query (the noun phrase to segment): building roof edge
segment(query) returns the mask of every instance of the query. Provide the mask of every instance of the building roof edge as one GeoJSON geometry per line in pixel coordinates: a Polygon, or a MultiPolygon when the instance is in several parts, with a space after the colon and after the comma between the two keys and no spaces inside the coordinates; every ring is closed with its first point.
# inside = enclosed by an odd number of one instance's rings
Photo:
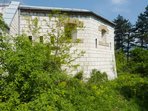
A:
{"type": "Polygon", "coordinates": [[[80,9],[70,8],[65,8],[51,7],[36,6],[22,5],[21,5],[20,4],[19,9],[32,10],[56,10],[68,12],[77,12],[84,13],[88,13],[98,18],[107,23],[113,27],[115,26],[115,24],[109,20],[99,15],[92,11],[84,9],[80,9]]]}

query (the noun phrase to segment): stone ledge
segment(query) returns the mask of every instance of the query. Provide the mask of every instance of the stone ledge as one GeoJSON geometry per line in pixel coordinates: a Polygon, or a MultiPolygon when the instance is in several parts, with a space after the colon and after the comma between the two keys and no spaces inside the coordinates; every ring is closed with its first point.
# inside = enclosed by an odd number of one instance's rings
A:
{"type": "Polygon", "coordinates": [[[107,43],[103,41],[99,41],[98,45],[99,43],[99,45],[109,47],[109,43],[107,43]]]}

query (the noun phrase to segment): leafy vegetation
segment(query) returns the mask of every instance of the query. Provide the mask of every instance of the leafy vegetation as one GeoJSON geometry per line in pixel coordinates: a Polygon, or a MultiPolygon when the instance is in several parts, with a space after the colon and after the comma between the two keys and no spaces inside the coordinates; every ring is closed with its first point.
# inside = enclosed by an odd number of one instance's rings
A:
{"type": "Polygon", "coordinates": [[[148,50],[143,49],[139,48],[136,49],[131,51],[131,57],[128,67],[129,65],[130,70],[128,70],[132,73],[137,73],[144,77],[148,77],[148,50]]]}
{"type": "MultiPolygon", "coordinates": [[[[51,55],[49,54],[47,59],[47,53],[49,50],[46,44],[35,42],[33,44],[24,36],[18,36],[12,44],[2,45],[1,49],[3,49],[1,54],[1,58],[2,67],[1,65],[0,86],[0,109],[3,111],[22,111],[20,110],[27,111],[106,111],[110,110],[121,111],[146,111],[148,107],[147,108],[148,98],[147,94],[148,92],[148,78],[136,75],[130,74],[121,74],[117,79],[112,81],[108,81],[105,72],[103,74],[96,70],[92,71],[91,78],[86,82],[82,81],[83,73],[84,72],[80,72],[74,77],[69,76],[64,72],[59,69],[54,62],[51,55]]],[[[6,44],[7,41],[2,43],[2,44],[6,44]]]]}
{"type": "Polygon", "coordinates": [[[148,50],[148,6],[146,6],[145,11],[139,15],[137,20],[135,24],[133,25],[131,24],[129,20],[124,18],[124,17],[120,15],[119,14],[115,20],[114,18],[115,28],[115,49],[117,53],[121,51],[124,52],[124,53],[126,57],[127,61],[127,63],[130,58],[130,54],[131,50],[132,50],[138,47],[144,49],[148,50]]]}
{"type": "Polygon", "coordinates": [[[147,5],[144,12],[139,15],[138,18],[138,19],[136,23],[135,30],[136,30],[135,37],[138,41],[137,40],[137,45],[143,48],[147,48],[148,50],[148,5],[147,5]]]}
{"type": "MultiPolygon", "coordinates": [[[[99,71],[95,70],[92,71],[91,78],[87,81],[83,81],[83,72],[79,72],[76,76],[72,77],[61,69],[61,64],[66,63],[67,65],[67,57],[71,57],[68,51],[71,46],[66,48],[66,52],[63,52],[62,55],[52,52],[62,52],[62,46],[59,49],[55,43],[55,40],[57,44],[56,35],[49,33],[48,34],[52,35],[53,39],[51,39],[50,44],[48,43],[31,42],[26,35],[21,35],[15,38],[14,39],[8,36],[2,35],[0,37],[0,51],[1,49],[0,56],[0,110],[3,111],[147,111],[148,107],[148,79],[147,75],[148,59],[148,51],[145,49],[135,49],[130,52],[130,57],[127,63],[126,54],[121,51],[116,53],[117,63],[117,69],[119,74],[120,74],[118,78],[109,82],[105,73],[100,73],[99,71]]],[[[66,34],[63,33],[59,38],[65,37],[66,34]]],[[[33,19],[34,22],[37,26],[37,19],[33,19]]],[[[66,43],[71,41],[67,40],[66,43]]]]}

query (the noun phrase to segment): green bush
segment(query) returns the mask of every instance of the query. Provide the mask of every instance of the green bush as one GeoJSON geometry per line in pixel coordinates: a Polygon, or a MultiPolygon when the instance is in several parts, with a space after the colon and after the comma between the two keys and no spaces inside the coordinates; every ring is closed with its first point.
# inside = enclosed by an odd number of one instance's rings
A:
{"type": "Polygon", "coordinates": [[[117,87],[115,87],[125,99],[135,104],[139,107],[138,109],[142,111],[147,111],[148,108],[147,104],[148,104],[148,78],[146,77],[144,77],[144,78],[140,76],[137,74],[124,74],[120,76],[119,77],[117,80],[113,81],[113,84],[117,87]]]}
{"type": "Polygon", "coordinates": [[[132,73],[130,74],[135,73],[141,75],[143,77],[147,77],[148,75],[148,50],[140,48],[136,48],[130,51],[130,57],[128,61],[127,61],[124,53],[122,52],[116,52],[116,62],[117,70],[118,74],[127,73],[132,73]]]}
{"type": "Polygon", "coordinates": [[[77,73],[74,77],[75,78],[80,79],[78,80],[83,80],[83,71],[81,71],[77,73]]]}
{"type": "Polygon", "coordinates": [[[118,75],[123,73],[124,72],[129,72],[128,69],[129,71],[128,66],[128,65],[125,54],[121,51],[117,51],[119,52],[116,52],[115,57],[116,55],[116,63],[117,71],[118,75]]]}
{"type": "Polygon", "coordinates": [[[107,75],[96,70],[92,70],[91,78],[87,82],[82,81],[83,72],[80,72],[74,77],[69,76],[58,67],[59,65],[55,59],[50,52],[46,44],[32,43],[27,39],[23,36],[16,39],[13,44],[9,44],[5,45],[6,43],[2,42],[1,48],[2,50],[1,57],[0,84],[0,110],[5,111],[67,111],[147,111],[148,97],[147,95],[148,91],[148,79],[136,75],[128,74],[120,75],[116,80],[108,81],[107,79],[107,75]]]}
{"type": "Polygon", "coordinates": [[[89,80],[88,79],[88,83],[95,84],[101,84],[107,81],[108,79],[107,78],[107,74],[105,73],[100,73],[102,72],[95,70],[97,69],[93,69],[91,73],[91,76],[89,80]]]}
{"type": "Polygon", "coordinates": [[[132,73],[138,73],[142,76],[147,76],[148,78],[148,50],[140,48],[137,48],[131,51],[131,59],[129,65],[131,74],[132,73]]]}

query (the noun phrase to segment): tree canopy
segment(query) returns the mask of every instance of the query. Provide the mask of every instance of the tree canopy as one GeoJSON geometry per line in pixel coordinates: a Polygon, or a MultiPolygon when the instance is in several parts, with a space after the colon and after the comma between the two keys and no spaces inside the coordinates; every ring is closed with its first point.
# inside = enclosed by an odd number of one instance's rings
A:
{"type": "Polygon", "coordinates": [[[142,47],[143,48],[147,48],[148,50],[148,5],[145,9],[145,11],[138,16],[138,19],[136,23],[135,38],[138,40],[136,42],[138,46],[142,47]]]}

